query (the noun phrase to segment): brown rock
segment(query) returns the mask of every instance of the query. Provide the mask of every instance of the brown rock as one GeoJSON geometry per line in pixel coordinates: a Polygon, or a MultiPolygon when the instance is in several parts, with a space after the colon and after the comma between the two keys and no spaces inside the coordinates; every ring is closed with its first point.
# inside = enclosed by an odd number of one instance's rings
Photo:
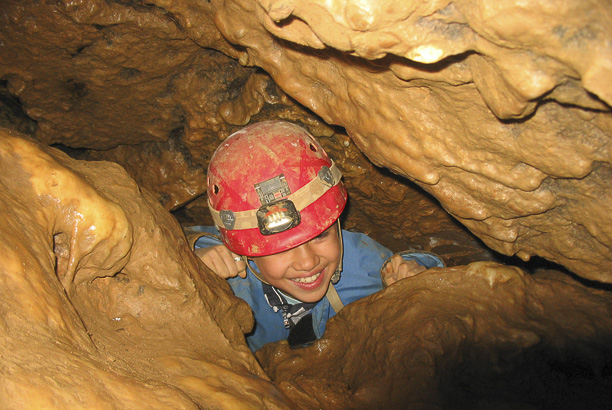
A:
{"type": "Polygon", "coordinates": [[[170,407],[177,408],[226,407],[248,402],[255,406],[284,407],[288,403],[269,381],[246,346],[242,334],[252,327],[252,317],[246,304],[233,296],[228,285],[198,262],[176,222],[147,192],[140,190],[118,165],[107,162],[82,162],[73,160],[55,149],[46,148],[4,129],[0,137],[1,234],[2,263],[2,360],[3,376],[0,385],[4,403],[15,407],[170,407]]]}
{"type": "Polygon", "coordinates": [[[435,268],[396,283],[383,291],[349,305],[328,322],[324,337],[307,348],[291,350],[285,341],[264,346],[256,356],[279,387],[305,408],[551,408],[601,408],[609,398],[609,375],[603,375],[610,363],[609,349],[612,338],[611,326],[612,302],[609,292],[587,291],[581,286],[554,278],[535,278],[516,268],[489,262],[476,262],[467,266],[441,269],[435,268]]]}

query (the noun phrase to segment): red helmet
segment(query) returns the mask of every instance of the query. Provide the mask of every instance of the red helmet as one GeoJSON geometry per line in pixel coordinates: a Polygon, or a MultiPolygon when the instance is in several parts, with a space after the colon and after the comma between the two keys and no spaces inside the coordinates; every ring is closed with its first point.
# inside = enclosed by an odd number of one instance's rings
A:
{"type": "Polygon", "coordinates": [[[235,253],[248,256],[263,256],[285,251],[308,241],[326,230],[338,219],[347,202],[347,192],[341,180],[341,173],[319,143],[304,129],[294,124],[280,121],[265,121],[248,126],[228,137],[215,151],[208,167],[208,188],[209,208],[225,245],[235,253]]]}

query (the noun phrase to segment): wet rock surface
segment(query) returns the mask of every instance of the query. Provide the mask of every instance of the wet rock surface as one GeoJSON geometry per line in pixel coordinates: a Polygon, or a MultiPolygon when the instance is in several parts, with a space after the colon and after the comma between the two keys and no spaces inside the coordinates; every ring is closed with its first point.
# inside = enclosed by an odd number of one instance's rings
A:
{"type": "Polygon", "coordinates": [[[264,368],[282,390],[308,408],[565,408],[605,408],[611,397],[609,390],[612,385],[610,345],[612,334],[609,330],[612,302],[609,292],[588,290],[555,274],[538,277],[527,275],[519,269],[490,262],[476,262],[466,266],[431,270],[399,282],[372,296],[353,303],[329,321],[325,336],[309,347],[293,351],[285,341],[267,345],[256,354],[264,368]]]}
{"type": "MultiPolygon", "coordinates": [[[[609,113],[610,11],[608,3],[571,1],[559,8],[555,2],[514,2],[470,1],[338,3],[245,0],[228,2],[114,2],[92,1],[45,3],[8,1],[1,15],[3,42],[0,73],[12,94],[19,97],[28,116],[37,121],[36,137],[44,143],[103,150],[125,145],[147,144],[138,148],[124,148],[102,155],[126,165],[131,157],[142,156],[141,161],[177,164],[166,172],[144,173],[140,164],[127,165],[131,176],[155,190],[168,209],[177,208],[203,193],[204,182],[198,175],[215,145],[239,126],[271,116],[307,123],[318,120],[341,127],[368,159],[413,182],[432,195],[441,206],[495,251],[527,260],[537,254],[591,280],[607,281],[611,270],[609,193],[611,117],[609,113]],[[167,141],[169,154],[151,154],[167,141]]],[[[333,155],[342,157],[343,146],[333,155]]]]}
{"type": "Polygon", "coordinates": [[[77,162],[55,149],[42,147],[18,134],[2,128],[0,142],[0,177],[2,213],[2,304],[2,406],[33,408],[149,407],[164,408],[231,407],[246,402],[254,406],[285,407],[288,403],[270,382],[245,344],[242,334],[252,328],[253,320],[248,306],[233,296],[228,285],[202,266],[192,253],[178,224],[149,193],[141,191],[120,167],[109,162],[77,162]]]}

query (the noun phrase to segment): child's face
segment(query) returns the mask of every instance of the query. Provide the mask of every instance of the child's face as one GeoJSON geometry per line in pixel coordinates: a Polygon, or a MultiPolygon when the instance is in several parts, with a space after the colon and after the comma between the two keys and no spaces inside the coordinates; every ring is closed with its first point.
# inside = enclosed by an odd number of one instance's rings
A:
{"type": "Polygon", "coordinates": [[[325,296],[332,276],[338,266],[340,258],[340,243],[338,235],[338,225],[334,224],[320,235],[297,247],[277,254],[253,258],[263,279],[273,286],[281,290],[285,293],[303,302],[317,302],[325,296]]]}

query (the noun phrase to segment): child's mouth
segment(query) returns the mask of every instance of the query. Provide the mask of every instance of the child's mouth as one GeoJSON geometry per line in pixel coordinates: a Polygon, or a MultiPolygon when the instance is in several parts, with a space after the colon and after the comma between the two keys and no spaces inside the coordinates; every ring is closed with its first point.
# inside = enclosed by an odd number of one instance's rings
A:
{"type": "Polygon", "coordinates": [[[300,283],[309,284],[315,282],[321,274],[323,272],[319,272],[309,277],[291,279],[292,281],[300,283]]]}

